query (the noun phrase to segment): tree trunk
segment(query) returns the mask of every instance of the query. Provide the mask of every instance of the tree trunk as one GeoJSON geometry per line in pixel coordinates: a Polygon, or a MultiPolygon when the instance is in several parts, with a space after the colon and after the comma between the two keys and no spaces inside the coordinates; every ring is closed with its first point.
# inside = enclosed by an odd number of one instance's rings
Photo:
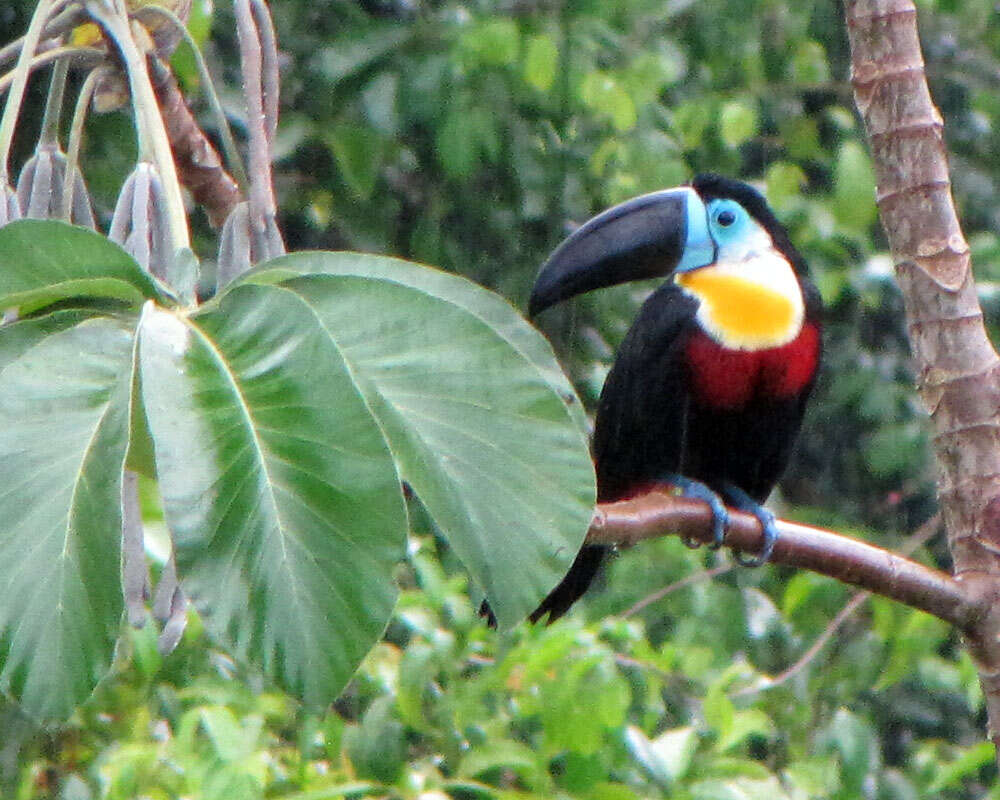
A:
{"type": "Polygon", "coordinates": [[[896,265],[896,273],[904,298],[910,342],[918,376],[917,388],[931,416],[938,469],[938,490],[957,580],[988,609],[966,638],[980,673],[994,744],[1000,744],[1000,573],[1000,361],[986,334],[971,271],[970,256],[953,205],[940,115],[930,97],[916,28],[916,11],[912,0],[847,0],[846,9],[855,100],[869,137],[877,179],[877,202],[896,265]]]}

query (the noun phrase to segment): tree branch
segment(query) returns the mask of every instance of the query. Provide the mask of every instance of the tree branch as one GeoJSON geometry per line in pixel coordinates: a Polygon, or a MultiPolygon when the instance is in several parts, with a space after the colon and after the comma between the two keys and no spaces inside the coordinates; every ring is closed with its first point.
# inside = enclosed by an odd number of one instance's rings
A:
{"type": "MultiPolygon", "coordinates": [[[[769,563],[805,568],[898,601],[936,616],[967,632],[975,631],[990,609],[979,593],[963,581],[882,548],[830,531],[780,520],[777,525],[778,537],[769,563]]],[[[712,540],[712,517],[710,507],[702,501],[684,498],[661,491],[654,491],[632,499],[599,505],[587,536],[588,544],[614,544],[629,546],[646,539],[675,534],[707,544],[712,540]]],[[[758,553],[764,541],[760,523],[753,515],[730,509],[730,522],[726,537],[726,545],[751,553],[758,553]]]]}

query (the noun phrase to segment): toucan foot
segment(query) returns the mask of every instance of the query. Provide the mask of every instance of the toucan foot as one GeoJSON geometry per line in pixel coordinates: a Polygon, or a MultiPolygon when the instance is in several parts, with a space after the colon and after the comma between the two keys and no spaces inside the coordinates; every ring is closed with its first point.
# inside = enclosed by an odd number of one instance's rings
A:
{"type": "MultiPolygon", "coordinates": [[[[704,483],[676,474],[671,474],[664,477],[663,481],[679,489],[681,496],[691,499],[702,500],[710,506],[713,518],[712,541],[708,546],[712,549],[717,549],[722,546],[729,521],[729,515],[721,497],[704,483]]],[[[698,541],[687,537],[681,537],[684,544],[693,549],[697,549],[702,543],[698,541]]]]}
{"type": "Polygon", "coordinates": [[[728,483],[723,490],[723,494],[733,507],[753,515],[761,523],[764,541],[761,551],[757,555],[748,557],[737,550],[734,554],[736,560],[739,565],[747,567],[758,567],[768,562],[772,554],[777,537],[776,519],[774,514],[737,487],[728,483]]]}

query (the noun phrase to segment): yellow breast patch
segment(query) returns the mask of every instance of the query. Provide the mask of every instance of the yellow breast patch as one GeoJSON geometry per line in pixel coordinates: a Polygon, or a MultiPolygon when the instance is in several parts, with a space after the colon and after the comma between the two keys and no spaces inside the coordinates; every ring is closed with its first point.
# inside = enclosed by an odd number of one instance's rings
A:
{"type": "Polygon", "coordinates": [[[795,296],[790,296],[789,287],[768,286],[724,270],[708,267],[676,275],[676,282],[700,301],[699,320],[710,334],[726,345],[740,349],[759,349],[781,345],[793,339],[801,327],[802,317],[801,291],[795,282],[793,291],[795,296]]]}

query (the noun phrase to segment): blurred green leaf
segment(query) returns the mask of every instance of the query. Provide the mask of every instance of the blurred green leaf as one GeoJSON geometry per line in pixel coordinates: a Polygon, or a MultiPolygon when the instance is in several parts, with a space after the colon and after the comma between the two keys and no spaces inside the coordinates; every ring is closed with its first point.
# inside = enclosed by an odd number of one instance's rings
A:
{"type": "Polygon", "coordinates": [[[356,197],[366,201],[373,193],[381,164],[383,148],[379,136],[369,128],[356,125],[342,124],[334,127],[327,138],[328,143],[334,155],[344,181],[356,197]]]}
{"type": "Polygon", "coordinates": [[[256,744],[255,740],[247,734],[231,710],[223,706],[205,706],[199,710],[200,722],[211,740],[217,755],[223,761],[234,761],[244,758],[251,753],[256,744]]]}
{"type": "Polygon", "coordinates": [[[793,54],[790,65],[791,76],[794,81],[808,85],[821,84],[828,82],[830,78],[828,63],[825,50],[822,44],[814,40],[807,40],[800,43],[793,54]]]}
{"type": "Polygon", "coordinates": [[[360,725],[350,726],[344,731],[344,748],[359,777],[373,779],[388,785],[395,782],[402,772],[405,761],[404,727],[393,717],[393,697],[385,696],[376,699],[364,714],[360,725]]]}
{"type": "Polygon", "coordinates": [[[410,29],[389,22],[371,27],[363,32],[351,31],[324,46],[318,53],[310,54],[314,56],[324,75],[332,82],[344,81],[355,76],[394,53],[411,34],[410,29]]]}
{"type": "Polygon", "coordinates": [[[514,20],[497,17],[483,20],[474,24],[462,33],[459,44],[462,61],[470,67],[487,66],[505,66],[513,63],[518,59],[520,44],[520,35],[517,24],[514,20]]]}
{"type": "Polygon", "coordinates": [[[784,774],[792,787],[801,791],[808,797],[823,797],[835,794],[839,787],[839,772],[838,765],[834,758],[814,756],[803,760],[790,763],[784,770],[784,774]]]}
{"type": "Polygon", "coordinates": [[[980,742],[964,750],[958,759],[949,764],[941,766],[937,775],[928,788],[929,792],[941,792],[946,789],[955,787],[960,784],[963,779],[973,776],[985,767],[993,763],[996,757],[996,746],[991,742],[980,742]]]}
{"type": "Polygon", "coordinates": [[[446,174],[453,179],[465,178],[471,174],[478,161],[480,153],[479,131],[475,125],[470,125],[468,121],[468,109],[451,104],[447,112],[443,123],[438,131],[436,142],[436,150],[438,158],[446,174]]]}
{"type": "Polygon", "coordinates": [[[766,194],[770,205],[778,211],[783,211],[793,207],[798,201],[802,189],[806,183],[806,175],[800,167],[792,163],[779,161],[773,163],[768,167],[765,178],[766,188],[766,194]]]}
{"type": "Polygon", "coordinates": [[[609,118],[617,131],[621,132],[630,130],[635,126],[637,119],[636,108],[630,96],[611,74],[601,71],[592,71],[585,76],[580,86],[580,96],[583,103],[598,113],[609,118]]]}
{"type": "Polygon", "coordinates": [[[740,100],[724,103],[720,111],[719,125],[721,137],[724,143],[731,147],[736,147],[757,134],[758,130],[758,117],[756,109],[740,100]]]}
{"type": "Polygon", "coordinates": [[[839,709],[836,713],[824,732],[825,750],[835,752],[840,757],[842,787],[837,797],[848,798],[856,798],[863,792],[863,787],[877,767],[879,762],[877,742],[870,723],[845,709],[839,709]]]}
{"type": "Polygon", "coordinates": [[[678,134],[685,149],[694,149],[703,144],[703,140],[714,119],[715,111],[712,104],[704,99],[701,100],[681,103],[673,109],[673,125],[678,134]]]}
{"type": "Polygon", "coordinates": [[[433,648],[418,642],[407,648],[404,654],[400,669],[400,674],[397,698],[397,707],[402,721],[413,728],[422,728],[424,723],[423,703],[425,693],[431,683],[436,666],[435,659],[436,655],[433,648]]]}
{"type": "Polygon", "coordinates": [[[905,623],[899,628],[891,632],[889,662],[883,669],[875,690],[882,690],[913,674],[914,669],[919,663],[921,656],[933,653],[949,633],[949,626],[939,619],[923,612],[909,609],[905,615],[905,623]]]}
{"type": "Polygon", "coordinates": [[[612,665],[602,655],[595,655],[576,662],[566,670],[559,680],[546,684],[542,700],[542,720],[545,732],[545,740],[549,753],[567,749],[586,755],[594,753],[601,745],[606,729],[622,725],[630,698],[628,687],[612,665]],[[579,702],[581,695],[591,698],[587,703],[579,702]]]}
{"type": "Polygon", "coordinates": [[[650,741],[637,727],[629,726],[626,731],[626,743],[633,758],[659,782],[666,786],[684,777],[690,768],[698,746],[698,736],[694,727],[686,726],[668,730],[650,741]]]}
{"type": "Polygon", "coordinates": [[[777,780],[773,777],[765,780],[757,780],[744,778],[726,781],[706,781],[695,783],[691,788],[691,797],[695,800],[784,800],[790,796],[783,791],[777,780]]]}
{"type": "Polygon", "coordinates": [[[864,228],[872,224],[877,216],[874,174],[870,159],[865,149],[856,142],[850,141],[843,144],[837,154],[834,175],[835,188],[834,201],[834,212],[839,220],[846,225],[858,229],[864,228]]]}
{"type": "Polygon", "coordinates": [[[735,715],[735,708],[727,696],[724,685],[716,683],[710,690],[706,696],[703,705],[703,711],[706,723],[715,731],[719,741],[727,741],[732,734],[735,715]]]}
{"type": "Polygon", "coordinates": [[[551,88],[554,82],[558,65],[558,48],[553,38],[545,34],[529,37],[525,50],[524,65],[523,69],[525,81],[539,91],[546,92],[551,88]]]}
{"type": "Polygon", "coordinates": [[[499,769],[510,770],[532,784],[537,782],[545,772],[539,754],[520,742],[501,739],[491,743],[489,747],[475,749],[463,756],[458,774],[470,777],[479,777],[499,769]]]}

